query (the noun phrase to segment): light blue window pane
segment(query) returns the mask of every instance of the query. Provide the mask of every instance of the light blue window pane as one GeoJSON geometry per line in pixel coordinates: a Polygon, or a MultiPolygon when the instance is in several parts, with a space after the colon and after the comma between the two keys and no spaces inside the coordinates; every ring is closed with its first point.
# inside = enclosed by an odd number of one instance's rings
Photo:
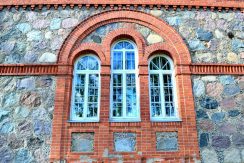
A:
{"type": "Polygon", "coordinates": [[[127,74],[126,77],[126,106],[127,116],[132,117],[133,117],[137,116],[136,101],[136,87],[135,78],[135,74],[127,74]]]}
{"type": "Polygon", "coordinates": [[[122,115],[122,105],[123,107],[122,102],[123,95],[122,80],[122,74],[113,74],[113,106],[112,106],[113,108],[112,113],[113,117],[121,117],[122,115]]]}
{"type": "Polygon", "coordinates": [[[114,70],[123,69],[123,53],[119,51],[120,52],[115,52],[114,50],[113,55],[113,68],[114,70]]]}
{"type": "Polygon", "coordinates": [[[77,66],[77,70],[98,70],[99,68],[99,64],[96,58],[91,56],[85,56],[81,58],[78,62],[77,66]]]}
{"type": "Polygon", "coordinates": [[[135,56],[134,52],[126,52],[126,69],[131,69],[129,70],[134,69],[135,69],[135,56]]]}
{"type": "Polygon", "coordinates": [[[84,111],[83,113],[84,109],[84,104],[82,103],[75,103],[74,107],[75,115],[75,116],[80,117],[84,117],[84,111]]]}
{"type": "Polygon", "coordinates": [[[159,56],[160,57],[156,57],[151,60],[150,65],[150,70],[170,70],[171,68],[169,62],[166,58],[159,56]]]}

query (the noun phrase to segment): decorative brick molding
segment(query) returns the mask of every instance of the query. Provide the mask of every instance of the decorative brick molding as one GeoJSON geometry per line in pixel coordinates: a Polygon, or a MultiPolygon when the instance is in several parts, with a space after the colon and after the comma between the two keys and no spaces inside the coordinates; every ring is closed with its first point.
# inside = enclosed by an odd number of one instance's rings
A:
{"type": "MultiPolygon", "coordinates": [[[[7,64],[9,65],[4,64],[0,64],[0,76],[19,76],[30,75],[35,76],[35,75],[39,76],[40,75],[52,75],[57,76],[72,75],[72,70],[71,72],[65,71],[58,71],[59,67],[61,67],[65,69],[69,69],[69,68],[73,69],[73,65],[45,64],[7,64]]],[[[185,74],[204,75],[222,75],[233,74],[240,75],[244,75],[244,65],[242,64],[192,64],[188,64],[186,65],[176,66],[177,75],[185,74]],[[180,66],[182,70],[182,67],[187,68],[187,70],[177,71],[177,70],[180,66]]],[[[102,65],[102,67],[107,70],[102,71],[102,74],[106,75],[110,75],[110,65],[102,65]]],[[[147,71],[143,71],[140,71],[140,75],[148,75],[147,71]]],[[[144,66],[146,70],[147,70],[148,66],[147,64],[142,64],[144,65],[140,65],[144,70],[144,66]]],[[[96,52],[93,54],[97,54],[96,52]]],[[[85,52],[87,51],[82,51],[85,52]]]]}
{"type": "Polygon", "coordinates": [[[224,10],[228,11],[231,9],[235,10],[239,9],[243,11],[244,2],[240,0],[221,0],[223,1],[210,0],[206,1],[202,0],[195,1],[189,0],[176,1],[178,0],[161,0],[160,2],[157,0],[132,1],[128,0],[116,0],[112,1],[106,0],[100,1],[102,0],[78,0],[80,1],[74,0],[61,0],[57,1],[53,0],[45,1],[47,0],[33,0],[29,1],[23,0],[16,0],[10,1],[6,0],[2,0],[0,3],[0,9],[4,8],[2,7],[6,7],[9,9],[14,6],[17,10],[19,7],[23,7],[25,10],[28,6],[29,7],[33,10],[37,7],[40,11],[43,7],[45,7],[49,10],[52,6],[53,7],[57,10],[59,6],[64,9],[68,6],[73,9],[77,5],[80,9],[83,5],[84,6],[89,9],[92,5],[93,6],[97,9],[100,5],[104,10],[108,5],[111,9],[130,9],[132,5],[134,9],[137,9],[140,5],[143,9],[147,6],[151,9],[155,8],[154,7],[158,9],[165,8],[166,10],[170,8],[170,7],[175,10],[179,7],[183,11],[186,7],[189,11],[190,10],[194,7],[197,11],[198,10],[203,7],[203,10],[207,10],[208,8],[212,10],[216,9],[219,11],[224,10]]]}

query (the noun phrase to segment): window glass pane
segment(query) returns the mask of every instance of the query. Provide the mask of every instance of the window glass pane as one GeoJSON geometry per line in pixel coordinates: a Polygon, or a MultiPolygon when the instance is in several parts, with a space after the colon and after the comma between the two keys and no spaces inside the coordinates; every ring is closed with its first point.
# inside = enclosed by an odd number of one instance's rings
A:
{"type": "Polygon", "coordinates": [[[99,68],[99,64],[96,58],[91,56],[85,56],[81,58],[78,62],[77,66],[77,70],[98,70],[99,68]]]}
{"type": "Polygon", "coordinates": [[[88,106],[87,117],[93,117],[97,116],[98,104],[98,93],[99,79],[99,75],[97,74],[90,74],[89,76],[88,93],[88,106]]]}
{"type": "Polygon", "coordinates": [[[160,87],[159,74],[151,74],[150,77],[150,87],[151,99],[152,115],[153,117],[162,116],[161,101],[160,91],[160,87]]]}
{"type": "Polygon", "coordinates": [[[126,41],[122,41],[122,42],[117,43],[114,48],[115,50],[124,49],[134,49],[133,45],[130,43],[126,41]]]}
{"type": "Polygon", "coordinates": [[[74,100],[74,106],[75,116],[79,117],[83,117],[84,115],[83,116],[84,106],[84,102],[85,80],[85,75],[77,74],[76,77],[75,89],[73,90],[75,90],[74,95],[75,95],[74,100]]]}
{"type": "Polygon", "coordinates": [[[172,81],[171,77],[173,76],[170,75],[163,75],[164,87],[164,94],[165,102],[166,116],[174,116],[174,107],[173,92],[173,88],[172,81]]]}
{"type": "Polygon", "coordinates": [[[160,57],[157,57],[153,58],[151,62],[150,63],[150,70],[170,70],[171,68],[170,69],[170,64],[168,60],[166,58],[162,57],[158,56],[160,57]]]}
{"type": "Polygon", "coordinates": [[[116,52],[115,50],[113,53],[113,69],[116,69],[114,70],[119,69],[123,69],[123,53],[119,51],[116,52]]]}
{"type": "Polygon", "coordinates": [[[133,117],[137,116],[136,101],[136,87],[135,78],[135,74],[127,74],[126,77],[126,110],[127,116],[132,117],[133,117]]]}
{"type": "Polygon", "coordinates": [[[135,56],[134,52],[126,52],[126,69],[135,69],[135,56]]]}
{"type": "Polygon", "coordinates": [[[114,117],[121,117],[122,115],[122,101],[123,97],[122,80],[122,74],[113,74],[113,104],[112,108],[113,106],[113,110],[112,112],[114,113],[112,113],[114,117]]]}

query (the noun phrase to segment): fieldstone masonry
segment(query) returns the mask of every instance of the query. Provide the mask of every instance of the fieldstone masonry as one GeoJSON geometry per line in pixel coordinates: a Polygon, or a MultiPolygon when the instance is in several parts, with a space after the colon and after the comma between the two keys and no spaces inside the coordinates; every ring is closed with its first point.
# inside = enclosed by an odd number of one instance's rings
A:
{"type": "Polygon", "coordinates": [[[51,139],[52,125],[52,119],[54,104],[55,81],[54,77],[50,76],[36,77],[25,76],[21,77],[0,77],[0,90],[1,88],[0,97],[0,163],[13,162],[49,162],[49,156],[51,139]]]}
{"type": "Polygon", "coordinates": [[[201,150],[202,160],[203,163],[213,162],[228,163],[239,163],[244,162],[243,154],[244,150],[244,132],[243,128],[244,120],[244,85],[243,87],[244,80],[244,76],[222,75],[224,76],[210,76],[209,81],[207,76],[192,76],[193,84],[193,90],[195,98],[195,103],[197,118],[199,145],[201,150]]]}
{"type": "MultiPolygon", "coordinates": [[[[48,162],[48,157],[50,148],[52,117],[54,103],[55,81],[55,77],[50,76],[40,77],[33,77],[29,76],[15,77],[0,77],[0,163],[4,162],[48,162]]],[[[203,163],[216,162],[222,163],[227,162],[239,163],[244,162],[244,122],[243,118],[244,110],[244,76],[240,76],[223,75],[221,76],[192,76],[195,107],[197,116],[198,136],[202,159],[203,163]]],[[[65,39],[75,26],[91,16],[103,11],[101,7],[94,9],[92,6],[88,11],[85,7],[72,9],[68,8],[63,10],[60,6],[57,11],[53,9],[47,10],[45,9],[33,11],[20,9],[18,11],[13,8],[9,11],[6,9],[0,10],[0,64],[7,63],[11,64],[20,63],[55,63],[60,48],[65,39]]],[[[149,8],[143,9],[139,7],[139,10],[153,15],[165,21],[170,25],[182,36],[190,51],[193,63],[217,63],[240,64],[244,64],[244,38],[243,27],[244,15],[238,11],[226,13],[224,12],[195,10],[189,11],[157,9],[149,10],[149,8]]],[[[120,23],[112,23],[97,29],[80,42],[94,42],[100,44],[109,32],[119,28],[133,27],[142,34],[148,45],[158,42],[163,42],[164,38],[161,37],[148,28],[137,24],[120,23]]],[[[114,136],[115,151],[136,151],[136,133],[115,133],[114,136]]],[[[157,133],[157,150],[177,150],[177,133],[157,133]],[[172,143],[172,148],[165,145],[165,141],[172,143]]],[[[85,150],[92,151],[93,145],[88,145],[86,149],[76,146],[74,146],[75,142],[85,141],[88,139],[82,137],[89,137],[89,143],[92,139],[92,134],[85,136],[81,133],[72,135],[73,141],[72,151],[81,151],[85,150]]]]}

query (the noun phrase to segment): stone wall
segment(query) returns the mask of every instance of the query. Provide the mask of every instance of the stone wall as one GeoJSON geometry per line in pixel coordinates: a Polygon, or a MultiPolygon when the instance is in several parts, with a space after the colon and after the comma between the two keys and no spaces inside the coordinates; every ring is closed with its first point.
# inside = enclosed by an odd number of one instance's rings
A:
{"type": "Polygon", "coordinates": [[[34,77],[26,76],[20,77],[0,77],[0,150],[0,163],[17,162],[49,162],[48,155],[49,157],[51,139],[52,125],[52,118],[54,106],[55,78],[51,76],[34,77]]]}
{"type": "Polygon", "coordinates": [[[195,106],[197,118],[199,145],[201,150],[201,154],[203,163],[213,162],[226,163],[240,163],[244,162],[244,92],[244,76],[236,76],[226,75],[224,76],[193,76],[193,86],[195,102],[195,106]]]}
{"type": "MultiPolygon", "coordinates": [[[[32,11],[19,9],[19,12],[12,8],[10,12],[6,9],[0,12],[0,31],[1,29],[0,63],[41,63],[54,62],[56,61],[58,52],[64,40],[73,28],[79,23],[83,21],[90,16],[103,11],[100,6],[97,10],[92,7],[88,10],[84,7],[81,9],[76,8],[63,10],[61,7],[57,10],[40,10],[32,11]]],[[[181,11],[178,9],[177,11],[156,10],[150,10],[147,8],[143,10],[164,20],[176,29],[183,37],[191,52],[193,62],[202,63],[207,63],[211,62],[218,63],[244,63],[244,45],[243,41],[244,35],[242,31],[244,16],[239,11],[226,13],[225,12],[197,11],[181,11]]],[[[108,28],[100,28],[89,37],[92,41],[97,42],[101,41],[108,28]]],[[[144,30],[143,32],[148,40],[152,39],[153,35],[149,37],[150,30],[144,30]]],[[[112,28],[118,28],[115,24],[112,28]]],[[[156,35],[153,39],[159,39],[156,35]]]]}
{"type": "MultiPolygon", "coordinates": [[[[1,162],[10,162],[14,160],[19,161],[27,160],[27,162],[35,161],[40,162],[48,162],[49,147],[50,145],[52,114],[54,102],[55,86],[55,81],[54,77],[29,77],[0,77],[0,86],[1,90],[0,97],[0,158],[4,158],[1,162]]],[[[197,118],[200,148],[203,162],[231,162],[234,157],[236,162],[244,161],[243,140],[244,129],[243,112],[244,105],[243,93],[244,77],[232,76],[193,76],[194,89],[194,93],[196,104],[197,118]]],[[[64,40],[76,25],[93,15],[103,11],[99,6],[97,10],[92,7],[88,10],[84,7],[71,9],[67,7],[64,11],[61,7],[56,10],[52,9],[48,10],[45,9],[32,11],[20,9],[17,11],[13,8],[9,11],[6,9],[0,12],[0,63],[56,63],[58,52],[64,40]]],[[[244,15],[237,11],[224,12],[199,11],[194,10],[190,11],[156,10],[150,10],[147,8],[142,11],[149,13],[162,19],[171,25],[182,37],[190,50],[192,62],[197,63],[224,63],[233,64],[244,63],[244,38],[243,27],[244,15]]],[[[99,28],[94,31],[81,42],[92,42],[101,43],[107,33],[116,29],[132,25],[125,23],[113,23],[99,28]]],[[[142,34],[148,45],[152,43],[163,41],[164,40],[148,28],[142,26],[134,23],[133,27],[142,34]]]]}

